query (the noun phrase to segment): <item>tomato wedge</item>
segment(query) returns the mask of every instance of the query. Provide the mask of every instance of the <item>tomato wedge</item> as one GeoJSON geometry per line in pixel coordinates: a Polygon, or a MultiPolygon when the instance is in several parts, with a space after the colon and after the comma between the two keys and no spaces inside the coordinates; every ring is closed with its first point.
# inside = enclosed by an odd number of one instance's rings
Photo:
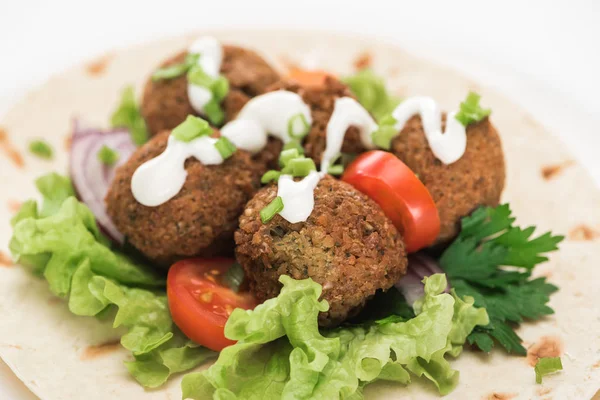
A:
{"type": "Polygon", "coordinates": [[[328,76],[333,76],[329,73],[324,71],[318,70],[307,70],[294,67],[288,71],[287,78],[294,81],[302,86],[314,88],[318,88],[323,87],[328,76]]]}
{"type": "Polygon", "coordinates": [[[218,258],[204,259],[196,258],[181,261],[174,264],[169,271],[167,281],[167,292],[169,307],[173,320],[185,335],[195,342],[215,351],[219,351],[235,342],[226,338],[224,334],[224,326],[234,308],[252,309],[256,306],[256,301],[250,293],[237,293],[231,290],[223,281],[223,276],[235,261],[227,258],[218,258]]]}
{"type": "Polygon", "coordinates": [[[440,231],[440,220],[436,206],[428,190],[409,167],[391,153],[377,150],[373,150],[362,154],[353,161],[345,170],[342,179],[370,197],[381,206],[384,212],[392,221],[403,236],[407,253],[415,252],[434,243],[440,231]]]}

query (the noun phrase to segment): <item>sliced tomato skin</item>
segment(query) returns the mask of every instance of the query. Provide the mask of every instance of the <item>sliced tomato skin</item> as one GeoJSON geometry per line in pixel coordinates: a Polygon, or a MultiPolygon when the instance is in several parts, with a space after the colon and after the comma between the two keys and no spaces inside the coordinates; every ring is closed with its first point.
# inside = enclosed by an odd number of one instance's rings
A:
{"type": "Polygon", "coordinates": [[[427,189],[410,168],[406,165],[393,154],[385,151],[373,150],[360,155],[347,167],[341,179],[350,184],[373,199],[383,210],[403,236],[407,253],[415,252],[434,243],[440,231],[440,220],[436,205],[427,189]]]}
{"type": "Polygon", "coordinates": [[[224,328],[230,313],[234,308],[252,309],[257,305],[256,301],[250,293],[235,293],[218,280],[236,260],[225,258],[214,258],[206,259],[194,258],[176,262],[169,270],[167,281],[167,295],[170,312],[174,322],[189,339],[214,351],[219,351],[236,342],[226,338],[224,334],[224,328]]]}

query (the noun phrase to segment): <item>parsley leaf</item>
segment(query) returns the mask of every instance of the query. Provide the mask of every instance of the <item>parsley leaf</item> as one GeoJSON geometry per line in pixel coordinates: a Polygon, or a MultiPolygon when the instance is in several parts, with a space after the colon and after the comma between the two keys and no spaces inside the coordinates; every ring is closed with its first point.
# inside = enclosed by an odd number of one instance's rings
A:
{"type": "Polygon", "coordinates": [[[531,279],[531,271],[538,264],[547,260],[545,253],[555,250],[564,237],[546,233],[532,240],[535,227],[522,228],[514,226],[514,220],[509,207],[506,203],[495,208],[483,207],[476,210],[471,216],[462,219],[462,231],[457,239],[445,250],[440,259],[440,265],[451,281],[452,286],[460,297],[467,295],[474,297],[476,306],[486,308],[490,318],[490,324],[485,327],[477,327],[468,338],[469,342],[484,351],[490,351],[494,344],[494,339],[510,353],[526,354],[526,350],[521,344],[521,340],[514,330],[514,325],[522,322],[526,319],[535,320],[555,312],[547,305],[550,295],[559,289],[542,278],[531,279]]]}

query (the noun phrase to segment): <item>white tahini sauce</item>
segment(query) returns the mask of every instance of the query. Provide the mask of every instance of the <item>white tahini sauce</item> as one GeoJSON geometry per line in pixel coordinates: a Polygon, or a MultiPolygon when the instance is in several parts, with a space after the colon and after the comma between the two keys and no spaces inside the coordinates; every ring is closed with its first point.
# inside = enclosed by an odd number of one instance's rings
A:
{"type": "MultiPolygon", "coordinates": [[[[206,36],[196,40],[188,49],[188,54],[200,54],[198,64],[206,74],[214,78],[218,78],[220,70],[223,56],[223,52],[221,44],[214,37],[206,36]]],[[[203,114],[205,105],[212,100],[212,92],[207,88],[189,83],[187,87],[189,101],[194,110],[200,114],[203,114]]]]}
{"type": "Polygon", "coordinates": [[[304,178],[296,183],[291,175],[283,175],[279,177],[277,195],[281,197],[284,205],[283,209],[279,214],[285,219],[291,223],[303,222],[307,220],[311,213],[314,207],[314,191],[320,180],[324,175],[316,171],[312,171],[304,178]]]}
{"type": "Polygon", "coordinates": [[[221,134],[234,143],[239,148],[254,153],[260,151],[266,144],[268,135],[274,136],[286,143],[293,139],[288,135],[288,124],[291,118],[299,114],[303,114],[308,124],[312,126],[312,119],[310,109],[298,94],[288,91],[280,90],[253,97],[242,109],[234,121],[229,122],[221,130],[221,134]]]}
{"type": "Polygon", "coordinates": [[[455,162],[462,157],[466,149],[467,138],[466,135],[466,128],[455,118],[456,112],[448,113],[446,121],[446,130],[442,133],[442,115],[441,110],[436,102],[431,97],[411,97],[401,102],[391,114],[398,121],[394,126],[398,133],[402,130],[407,121],[416,114],[420,115],[423,125],[424,130],[429,146],[436,157],[445,164],[450,164],[455,162]]]}
{"type": "Polygon", "coordinates": [[[344,137],[347,131],[352,125],[359,129],[361,141],[366,148],[371,150],[374,146],[371,135],[378,128],[377,124],[365,108],[353,98],[346,97],[336,99],[333,113],[327,125],[326,138],[326,147],[323,154],[321,164],[321,171],[326,172],[336,157],[341,153],[344,137]]]}
{"type": "Polygon", "coordinates": [[[187,175],[184,164],[189,157],[194,157],[205,165],[212,165],[221,164],[224,160],[215,146],[217,139],[206,136],[202,136],[189,142],[180,141],[170,135],[165,152],[139,166],[132,176],[131,185],[132,194],[137,201],[145,206],[154,207],[166,202],[178,194],[185,182],[187,175]]]}

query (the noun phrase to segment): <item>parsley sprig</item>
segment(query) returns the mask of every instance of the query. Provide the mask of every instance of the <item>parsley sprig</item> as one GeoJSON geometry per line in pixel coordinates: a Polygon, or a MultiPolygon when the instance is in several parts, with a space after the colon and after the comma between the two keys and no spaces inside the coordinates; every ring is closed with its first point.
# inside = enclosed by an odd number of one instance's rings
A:
{"type": "Polygon", "coordinates": [[[487,207],[479,208],[470,216],[462,219],[462,231],[456,240],[445,250],[440,259],[440,264],[450,280],[452,286],[460,297],[467,295],[474,297],[476,306],[486,308],[490,318],[490,324],[484,327],[477,327],[467,339],[484,351],[490,351],[494,345],[494,339],[510,353],[526,354],[526,349],[521,345],[522,339],[514,332],[514,326],[526,319],[534,320],[555,312],[548,306],[549,296],[558,289],[543,278],[531,279],[531,271],[538,264],[548,260],[544,253],[557,250],[557,245],[565,238],[548,233],[532,239],[535,227],[522,228],[515,226],[510,207],[506,204],[493,208],[487,207]]]}

